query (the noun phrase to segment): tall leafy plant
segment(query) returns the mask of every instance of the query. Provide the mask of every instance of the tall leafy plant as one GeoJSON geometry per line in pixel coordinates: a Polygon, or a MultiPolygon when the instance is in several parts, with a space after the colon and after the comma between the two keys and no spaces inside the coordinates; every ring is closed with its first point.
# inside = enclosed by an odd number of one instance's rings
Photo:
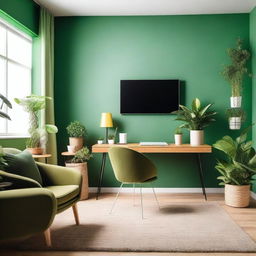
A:
{"type": "Polygon", "coordinates": [[[207,106],[201,106],[201,101],[197,98],[195,98],[192,102],[192,104],[191,109],[187,108],[186,106],[180,105],[180,109],[171,113],[176,114],[177,114],[177,116],[175,120],[183,121],[185,123],[181,125],[180,124],[180,128],[186,128],[190,130],[202,130],[206,127],[210,125],[210,123],[215,121],[216,120],[212,117],[217,114],[217,112],[208,110],[211,108],[212,104],[208,104],[207,106]]]}
{"type": "Polygon", "coordinates": [[[47,124],[43,126],[40,127],[39,120],[39,114],[41,110],[45,109],[46,105],[46,100],[51,100],[52,98],[44,96],[32,95],[28,96],[24,97],[26,98],[16,98],[14,99],[16,103],[22,106],[25,111],[29,114],[29,127],[28,131],[30,135],[30,137],[27,141],[27,147],[32,148],[40,147],[44,142],[44,145],[47,141],[47,133],[57,133],[58,129],[55,125],[47,124]]]}
{"type": "Polygon", "coordinates": [[[225,66],[223,71],[221,73],[226,81],[231,85],[232,96],[234,97],[241,96],[243,79],[246,74],[249,74],[246,64],[250,57],[250,52],[247,50],[242,48],[243,41],[240,39],[237,40],[237,47],[235,48],[230,48],[226,51],[231,60],[231,64],[225,66]]]}
{"type": "Polygon", "coordinates": [[[217,163],[215,167],[221,175],[217,179],[221,181],[219,185],[231,184],[232,185],[247,185],[251,183],[252,176],[256,173],[256,157],[255,150],[252,146],[252,141],[247,141],[247,136],[248,132],[251,127],[249,127],[242,132],[241,135],[234,139],[229,136],[225,136],[214,144],[213,143],[213,147],[223,152],[226,159],[221,159],[217,160],[217,163]]]}

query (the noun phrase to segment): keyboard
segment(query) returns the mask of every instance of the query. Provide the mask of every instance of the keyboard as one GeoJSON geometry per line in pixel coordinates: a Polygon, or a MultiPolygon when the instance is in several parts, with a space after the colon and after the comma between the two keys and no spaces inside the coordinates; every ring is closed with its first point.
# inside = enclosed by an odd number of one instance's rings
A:
{"type": "Polygon", "coordinates": [[[165,142],[140,142],[139,145],[142,146],[166,146],[169,144],[165,142]]]}

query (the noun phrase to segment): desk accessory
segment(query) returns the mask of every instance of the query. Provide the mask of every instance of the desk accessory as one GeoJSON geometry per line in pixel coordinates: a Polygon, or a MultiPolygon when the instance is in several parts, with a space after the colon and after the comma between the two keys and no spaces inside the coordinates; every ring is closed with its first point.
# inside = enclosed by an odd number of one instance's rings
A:
{"type": "Polygon", "coordinates": [[[127,142],[127,133],[119,133],[119,144],[126,144],[127,142]]]}
{"type": "Polygon", "coordinates": [[[102,112],[101,117],[100,127],[102,127],[106,128],[105,143],[107,143],[108,139],[108,128],[114,127],[113,126],[112,114],[108,112],[104,113],[103,114],[102,112]]]}

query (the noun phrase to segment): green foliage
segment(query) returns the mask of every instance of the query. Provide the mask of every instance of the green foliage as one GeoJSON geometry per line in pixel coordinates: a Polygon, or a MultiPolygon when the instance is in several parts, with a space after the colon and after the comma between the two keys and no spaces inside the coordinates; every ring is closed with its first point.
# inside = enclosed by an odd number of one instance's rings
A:
{"type": "Polygon", "coordinates": [[[203,107],[201,105],[200,100],[197,98],[192,101],[192,108],[190,109],[182,105],[180,105],[180,110],[172,112],[173,114],[177,114],[177,116],[175,120],[177,120],[185,122],[185,123],[179,126],[181,128],[185,128],[191,130],[202,130],[215,120],[215,119],[212,117],[218,113],[214,111],[209,111],[209,110],[212,105],[213,104],[208,104],[207,106],[203,107]]]}
{"type": "Polygon", "coordinates": [[[71,122],[66,128],[67,132],[70,138],[71,137],[84,137],[86,134],[86,129],[84,125],[83,125],[78,121],[73,121],[75,122],[71,122]]]}
{"type": "MultiPolygon", "coordinates": [[[[50,97],[34,95],[29,95],[31,96],[27,96],[24,98],[16,98],[14,99],[16,103],[22,106],[27,113],[28,111],[29,117],[29,127],[28,131],[31,137],[27,140],[26,145],[29,148],[41,147],[41,138],[46,136],[45,135],[45,134],[50,133],[56,133],[58,132],[58,128],[54,125],[47,124],[42,127],[39,126],[39,114],[41,110],[45,109],[46,105],[46,100],[51,100],[52,98],[50,97]]],[[[47,140],[47,139],[43,140],[46,144],[47,140]]]]}
{"type": "Polygon", "coordinates": [[[12,104],[10,102],[6,97],[1,94],[0,95],[0,101],[1,99],[0,108],[0,117],[3,118],[10,120],[11,120],[11,119],[9,115],[2,111],[3,106],[6,105],[8,108],[12,108],[12,104]]]}
{"type": "Polygon", "coordinates": [[[91,157],[92,159],[92,155],[89,150],[88,147],[83,147],[83,148],[76,152],[74,156],[70,161],[72,163],[82,163],[87,162],[91,157]]]}
{"type": "Polygon", "coordinates": [[[245,111],[241,108],[229,108],[231,109],[227,109],[226,113],[228,118],[235,117],[241,117],[241,121],[244,121],[245,119],[245,111]]]}
{"type": "Polygon", "coordinates": [[[105,140],[101,137],[99,137],[98,140],[105,140]]]}
{"type": "Polygon", "coordinates": [[[234,140],[229,136],[225,136],[220,140],[218,140],[214,145],[213,143],[213,147],[221,151],[225,154],[225,159],[217,160],[217,163],[215,167],[221,175],[217,179],[221,181],[219,185],[229,184],[234,185],[247,185],[251,183],[251,179],[254,174],[256,174],[256,156],[254,148],[252,146],[252,141],[247,141],[247,136],[248,132],[251,126],[243,131],[239,137],[234,140]]]}
{"type": "Polygon", "coordinates": [[[232,96],[239,96],[241,95],[243,79],[245,74],[249,74],[246,64],[248,60],[250,57],[250,53],[247,49],[242,49],[242,43],[243,43],[241,39],[237,39],[237,48],[229,48],[227,51],[228,55],[230,58],[232,63],[229,65],[225,66],[223,71],[221,73],[225,79],[227,81],[230,83],[232,91],[232,96]]]}
{"type": "Polygon", "coordinates": [[[174,134],[184,134],[182,132],[182,128],[181,127],[177,127],[174,131],[174,134]]]}
{"type": "Polygon", "coordinates": [[[108,139],[110,140],[114,140],[115,139],[115,135],[108,135],[108,139]]]}

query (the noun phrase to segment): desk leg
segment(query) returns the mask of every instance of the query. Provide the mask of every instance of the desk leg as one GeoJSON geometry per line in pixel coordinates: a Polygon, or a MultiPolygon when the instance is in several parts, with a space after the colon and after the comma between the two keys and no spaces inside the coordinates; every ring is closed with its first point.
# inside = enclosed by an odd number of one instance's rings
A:
{"type": "Polygon", "coordinates": [[[203,174],[202,166],[201,157],[200,153],[197,154],[198,169],[201,183],[202,191],[204,195],[205,199],[206,200],[207,200],[207,196],[206,194],[204,181],[203,174]]]}
{"type": "Polygon", "coordinates": [[[103,153],[102,158],[101,168],[100,170],[98,182],[98,187],[97,191],[96,200],[98,200],[99,195],[101,192],[101,186],[104,172],[106,159],[106,154],[108,153],[103,153]]]}

